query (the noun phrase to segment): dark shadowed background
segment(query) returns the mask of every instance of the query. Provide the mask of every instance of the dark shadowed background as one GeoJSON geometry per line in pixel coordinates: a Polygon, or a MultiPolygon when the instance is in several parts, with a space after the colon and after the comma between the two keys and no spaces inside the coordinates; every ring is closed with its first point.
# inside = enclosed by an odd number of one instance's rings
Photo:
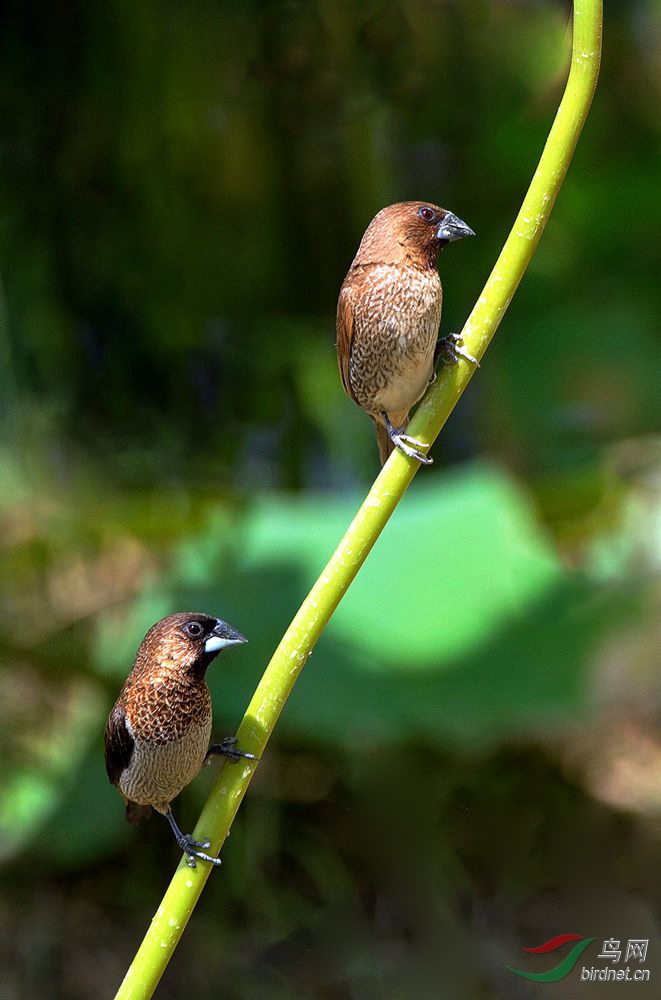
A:
{"type": "MultiPolygon", "coordinates": [[[[217,736],[233,733],[273,648],[336,543],[378,468],[371,423],[341,392],[334,350],[334,310],[339,285],[371,215],[390,201],[422,197],[451,208],[478,232],[443,255],[444,333],[460,329],[509,230],[553,119],[568,67],[570,8],[563,2],[389,0],[247,3],[25,0],[0,12],[0,861],[0,1000],[95,1000],[113,995],[179,858],[163,820],[132,829],[102,767],[102,727],[141,637],[154,620],[177,609],[217,612],[247,635],[251,644],[218,660],[210,672],[217,736]]],[[[594,108],[542,244],[484,362],[434,450],[435,466],[420,473],[315,652],[288,705],[196,913],[158,991],[159,997],[237,1000],[495,1000],[611,994],[606,983],[580,984],[580,966],[607,967],[596,955],[605,938],[649,940],[650,983],[612,987],[620,995],[659,997],[661,973],[661,625],[660,161],[661,12],[655,0],[607,2],[603,72],[594,108]],[[572,973],[551,988],[517,977],[505,965],[537,973],[557,964],[569,948],[544,956],[521,952],[563,932],[597,938],[572,973]]],[[[210,768],[182,795],[175,808],[183,828],[191,829],[214,776],[210,768]]]]}

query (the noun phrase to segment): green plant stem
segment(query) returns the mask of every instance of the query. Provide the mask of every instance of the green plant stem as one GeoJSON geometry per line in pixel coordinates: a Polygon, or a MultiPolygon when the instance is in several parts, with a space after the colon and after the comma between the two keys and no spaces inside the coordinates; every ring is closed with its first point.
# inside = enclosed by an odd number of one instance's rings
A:
{"type": "MultiPolygon", "coordinates": [[[[541,158],[517,219],[480,297],[462,332],[468,351],[480,359],[497,328],[535,250],[567,170],[590,105],[598,75],[601,48],[602,0],[574,0],[572,63],[565,92],[541,158]]],[[[385,465],[333,555],[303,603],[276,650],[254,694],[237,734],[242,749],[261,755],[296,680],[319,637],[417,471],[419,464],[396,451],[385,465]]],[[[212,868],[200,862],[193,871],[182,860],[117,995],[117,1000],[146,1000],[151,997],[176,946],[212,868]]],[[[225,766],[205,805],[194,833],[199,838],[208,837],[212,852],[219,852],[253,774],[254,763],[225,766]]],[[[474,367],[463,361],[446,368],[421,403],[409,430],[414,437],[433,442],[475,371],[474,367]]]]}

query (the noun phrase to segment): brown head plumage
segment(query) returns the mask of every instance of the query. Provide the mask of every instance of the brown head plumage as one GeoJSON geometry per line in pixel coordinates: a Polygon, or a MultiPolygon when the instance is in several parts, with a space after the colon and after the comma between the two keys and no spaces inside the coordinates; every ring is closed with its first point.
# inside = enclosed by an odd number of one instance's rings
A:
{"type": "Polygon", "coordinates": [[[418,201],[396,203],[386,207],[377,213],[365,231],[352,266],[386,263],[408,265],[425,268],[436,268],[439,252],[447,243],[468,235],[474,235],[472,230],[450,212],[431,203],[418,201]]]}
{"type": "Polygon", "coordinates": [[[222,649],[246,642],[242,635],[222,620],[201,612],[183,612],[170,615],[158,621],[148,630],[138,650],[129,680],[157,672],[164,680],[178,673],[203,675],[209,665],[222,649]]]}

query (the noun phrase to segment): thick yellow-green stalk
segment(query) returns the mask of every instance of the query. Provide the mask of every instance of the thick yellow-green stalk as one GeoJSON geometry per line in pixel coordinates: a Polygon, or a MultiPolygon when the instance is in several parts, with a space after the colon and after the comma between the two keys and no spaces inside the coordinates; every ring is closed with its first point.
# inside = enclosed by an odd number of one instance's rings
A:
{"type": "MultiPolygon", "coordinates": [[[[602,0],[575,0],[572,62],[566,89],[540,161],[514,226],[478,301],[462,331],[467,351],[481,359],[534,253],[569,164],[590,105],[598,74],[601,48],[602,0]]],[[[241,747],[260,756],[297,678],[320,635],[415,474],[419,465],[396,450],[381,472],[349,528],[280,642],[257,688],[237,733],[241,747]]],[[[192,871],[182,860],[116,997],[122,1000],[144,1000],[152,996],[212,869],[202,862],[192,871]]],[[[225,766],[202,812],[195,833],[210,838],[212,852],[220,851],[256,765],[225,766]]],[[[420,406],[409,429],[413,437],[433,443],[475,370],[464,361],[445,369],[420,406]]],[[[222,879],[222,867],[213,877],[222,879]]]]}

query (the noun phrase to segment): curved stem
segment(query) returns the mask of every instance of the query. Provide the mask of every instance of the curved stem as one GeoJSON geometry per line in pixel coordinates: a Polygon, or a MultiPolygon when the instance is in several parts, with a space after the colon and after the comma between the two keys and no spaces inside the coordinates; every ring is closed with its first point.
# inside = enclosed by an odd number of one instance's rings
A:
{"type": "MultiPolygon", "coordinates": [[[[537,168],[513,226],[493,269],[462,331],[464,344],[469,353],[481,359],[513,296],[536,249],[567,171],[588,113],[596,86],[600,66],[602,31],[602,0],[574,0],[572,57],[567,85],[537,168]]],[[[475,371],[469,365],[457,364],[447,369],[425,396],[407,430],[414,437],[433,442],[475,371]]]]}
{"type": "MultiPolygon", "coordinates": [[[[468,351],[480,359],[497,328],[535,250],[572,157],[593,96],[599,69],[601,46],[602,0],[574,0],[572,61],[566,89],[541,158],[516,221],[484,289],[462,332],[468,351]]],[[[340,543],[281,640],[255,692],[237,734],[242,749],[261,755],[293,686],[320,635],[418,469],[418,463],[395,451],[386,463],[340,543]]],[[[182,860],[117,995],[117,1000],[146,1000],[151,997],[176,946],[212,868],[201,863],[192,871],[182,860]]],[[[212,852],[219,852],[250,781],[255,765],[245,762],[224,768],[204,807],[193,835],[210,839],[212,852]]],[[[424,398],[409,428],[412,436],[433,442],[475,371],[471,365],[461,363],[446,368],[424,398]]]]}

